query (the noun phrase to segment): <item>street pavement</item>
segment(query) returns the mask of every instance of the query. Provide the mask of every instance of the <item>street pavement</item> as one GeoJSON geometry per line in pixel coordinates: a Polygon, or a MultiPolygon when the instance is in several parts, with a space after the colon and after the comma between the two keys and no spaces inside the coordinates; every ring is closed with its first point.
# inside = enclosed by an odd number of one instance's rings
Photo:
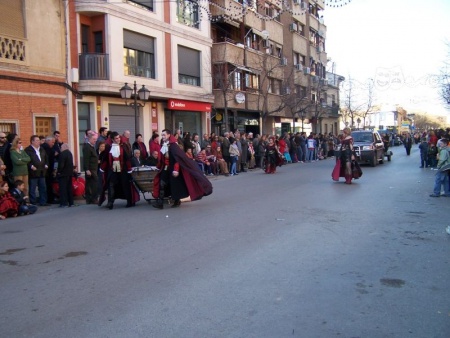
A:
{"type": "Polygon", "coordinates": [[[125,208],[125,201],[117,201],[114,210],[88,205],[65,209],[54,207],[42,208],[35,215],[0,221],[0,337],[346,337],[450,337],[450,236],[444,230],[449,224],[449,197],[431,198],[435,171],[421,169],[418,149],[415,145],[410,156],[406,155],[403,147],[394,147],[392,160],[374,168],[363,166],[363,176],[351,185],[330,180],[334,159],[302,164],[291,164],[278,168],[276,175],[266,175],[257,170],[232,177],[212,177],[214,194],[195,202],[183,203],[180,208],[158,210],[141,200],[135,208],[125,208]]]}

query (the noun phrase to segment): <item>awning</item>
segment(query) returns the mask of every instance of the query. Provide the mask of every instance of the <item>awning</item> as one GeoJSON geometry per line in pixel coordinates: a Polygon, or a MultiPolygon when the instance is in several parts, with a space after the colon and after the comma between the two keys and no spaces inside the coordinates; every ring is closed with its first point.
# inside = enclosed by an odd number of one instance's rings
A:
{"type": "Polygon", "coordinates": [[[260,71],[246,67],[244,67],[244,66],[232,63],[229,64],[231,64],[238,69],[243,71],[258,75],[260,74],[260,71]]]}
{"type": "Polygon", "coordinates": [[[252,28],[252,32],[257,35],[261,37],[261,38],[265,40],[266,38],[262,33],[262,32],[254,28],[252,28]]]}

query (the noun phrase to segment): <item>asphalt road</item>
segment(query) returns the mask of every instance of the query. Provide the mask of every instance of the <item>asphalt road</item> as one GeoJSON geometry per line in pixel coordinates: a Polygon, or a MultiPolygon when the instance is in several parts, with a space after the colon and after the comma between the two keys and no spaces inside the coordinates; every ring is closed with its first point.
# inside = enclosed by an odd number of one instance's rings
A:
{"type": "Polygon", "coordinates": [[[0,337],[309,337],[450,337],[450,236],[444,231],[449,222],[449,198],[428,198],[432,191],[434,171],[420,168],[417,147],[408,158],[403,149],[395,146],[393,160],[375,168],[363,166],[363,177],[350,186],[331,181],[332,159],[307,164],[291,164],[281,167],[275,175],[266,175],[257,170],[237,176],[213,178],[214,194],[199,201],[182,204],[181,208],[157,210],[142,201],[134,208],[125,209],[123,201],[117,202],[114,210],[88,205],[68,209],[48,208],[30,216],[0,222],[0,337]]]}

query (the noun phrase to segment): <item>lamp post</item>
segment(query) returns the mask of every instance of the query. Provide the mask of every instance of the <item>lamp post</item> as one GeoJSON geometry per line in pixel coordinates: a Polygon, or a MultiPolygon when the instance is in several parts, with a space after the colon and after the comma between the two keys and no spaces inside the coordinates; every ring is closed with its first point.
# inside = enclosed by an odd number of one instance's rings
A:
{"type": "Polygon", "coordinates": [[[146,102],[147,102],[150,95],[150,90],[146,89],[144,84],[138,91],[136,81],[134,81],[134,85],[133,89],[129,87],[127,82],[120,90],[121,99],[125,99],[125,105],[129,106],[134,108],[135,122],[135,138],[138,133],[138,111],[140,107],[144,107],[146,102]],[[133,101],[129,103],[127,101],[132,97],[133,101]],[[138,97],[143,103],[138,102],[138,97]]]}
{"type": "Polygon", "coordinates": [[[358,116],[357,121],[358,125],[358,129],[359,131],[360,127],[361,120],[358,116]]]}

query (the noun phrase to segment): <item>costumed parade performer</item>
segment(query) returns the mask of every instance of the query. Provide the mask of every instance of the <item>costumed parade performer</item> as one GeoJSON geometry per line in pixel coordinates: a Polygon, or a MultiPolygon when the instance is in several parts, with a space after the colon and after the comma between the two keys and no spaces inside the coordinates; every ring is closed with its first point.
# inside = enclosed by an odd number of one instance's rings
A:
{"type": "Polygon", "coordinates": [[[164,129],[161,135],[162,143],[158,159],[157,167],[159,171],[154,180],[154,185],[153,196],[157,199],[153,206],[159,209],[163,209],[164,203],[164,198],[170,196],[174,203],[171,207],[178,207],[181,203],[181,199],[189,197],[192,201],[197,200],[212,193],[212,186],[210,182],[199,169],[196,163],[192,159],[188,158],[177,142],[176,138],[172,135],[170,130],[164,129]]]}
{"type": "Polygon", "coordinates": [[[112,132],[110,136],[113,144],[105,150],[108,154],[104,159],[101,165],[101,171],[106,173],[106,187],[108,191],[108,199],[107,206],[109,209],[113,209],[115,199],[125,199],[127,202],[126,207],[133,207],[140,198],[131,181],[131,175],[132,170],[131,165],[131,148],[128,143],[124,142],[120,135],[116,132],[112,132]]]}

